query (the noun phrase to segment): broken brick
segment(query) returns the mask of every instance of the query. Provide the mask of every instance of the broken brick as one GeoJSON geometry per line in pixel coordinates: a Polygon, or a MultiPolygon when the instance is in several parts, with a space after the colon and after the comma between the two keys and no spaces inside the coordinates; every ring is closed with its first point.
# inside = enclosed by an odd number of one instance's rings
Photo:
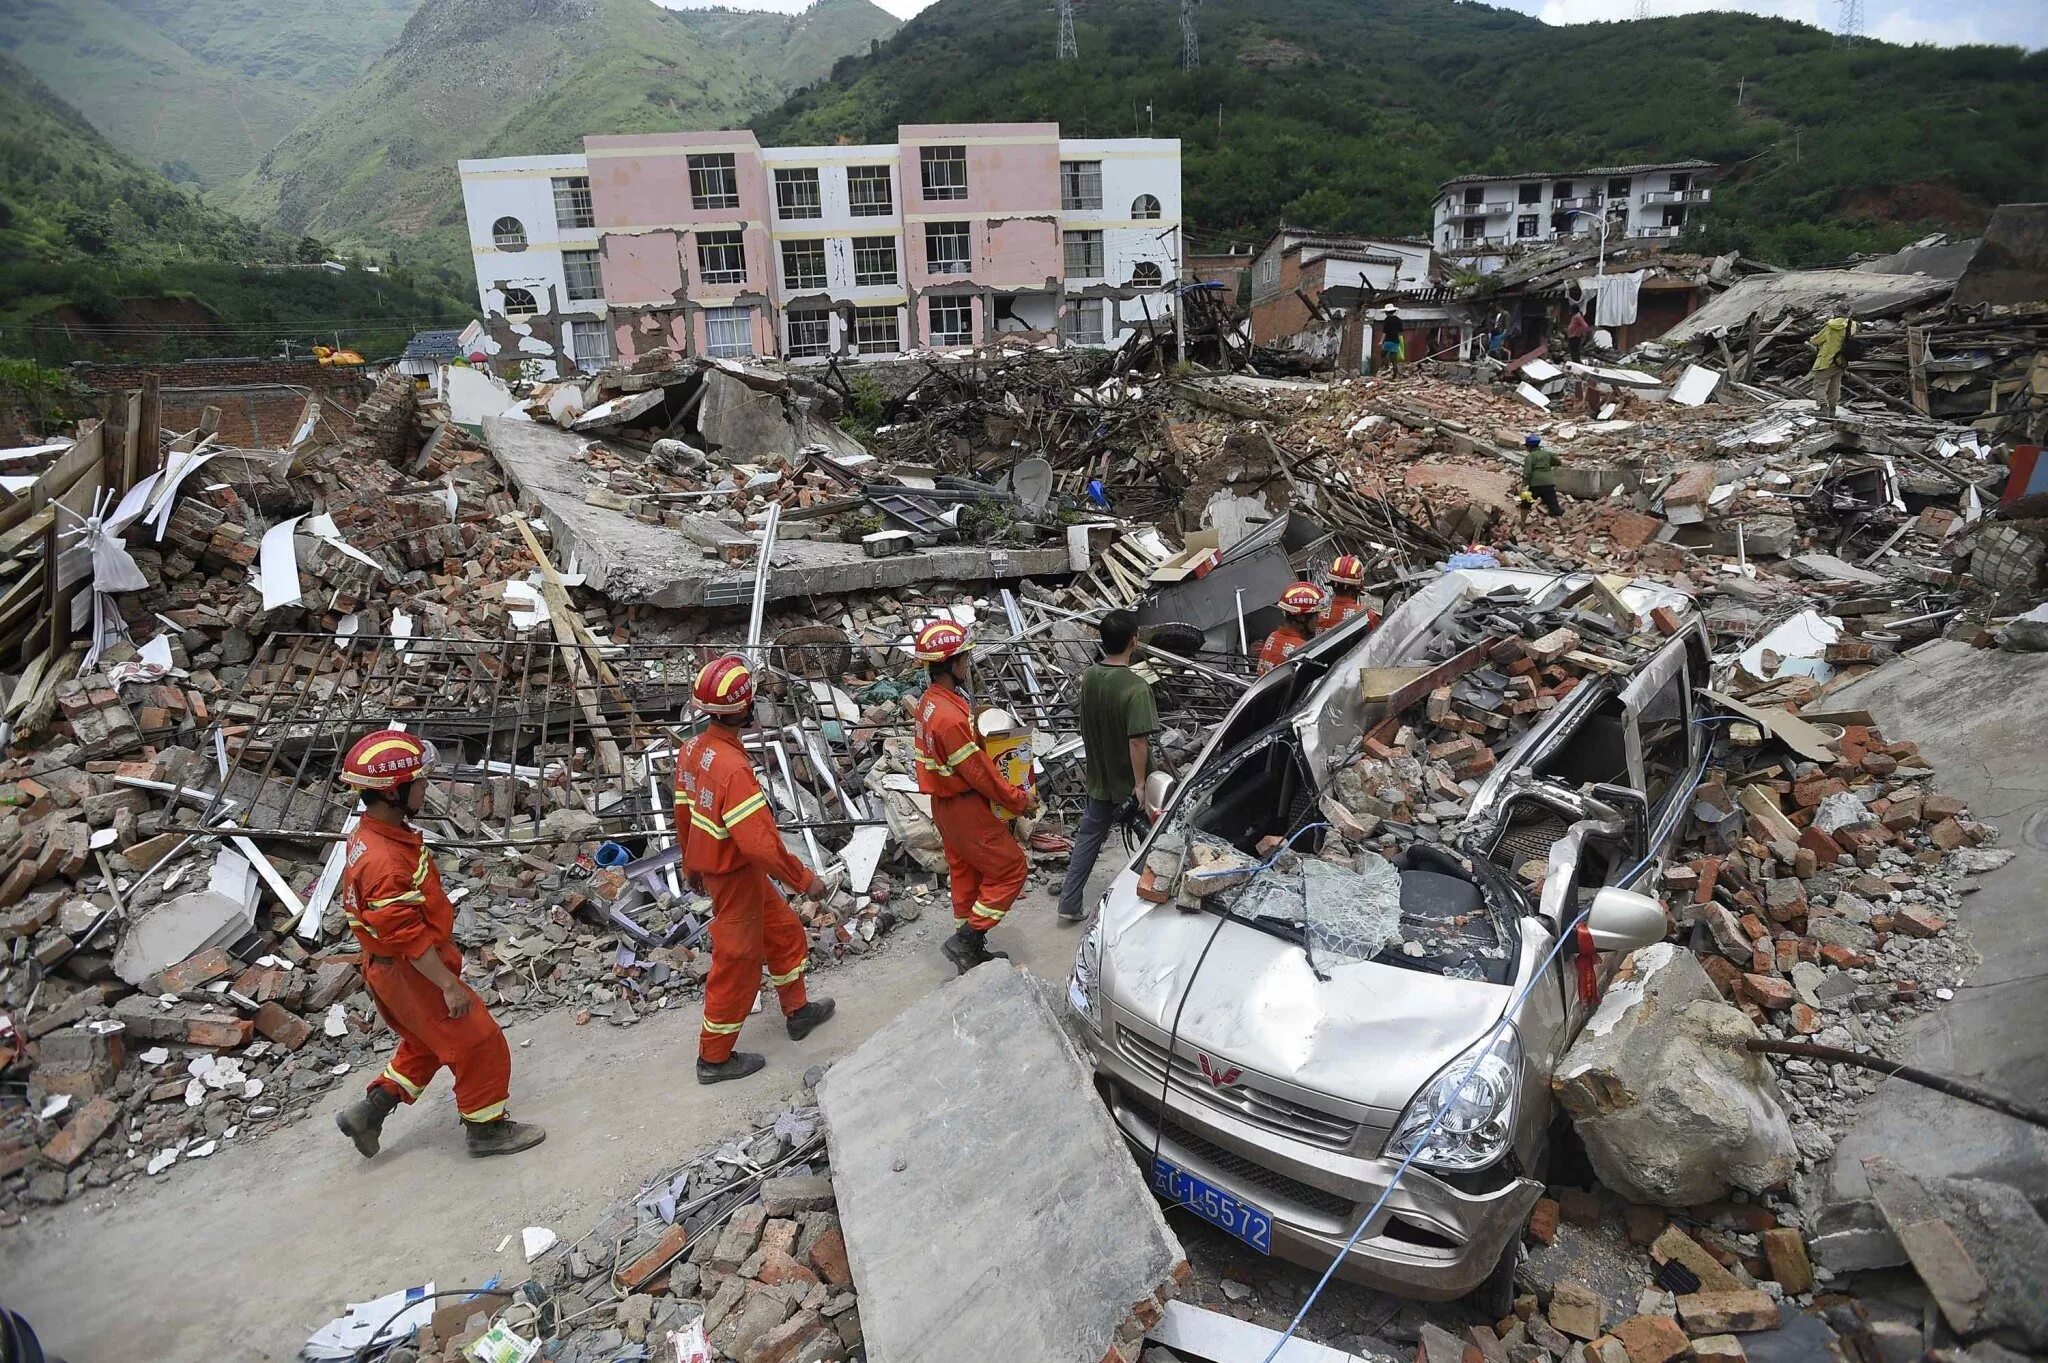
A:
{"type": "Polygon", "coordinates": [[[273,1001],[264,1004],[255,1015],[254,1028],[268,1039],[290,1050],[298,1050],[313,1034],[313,1028],[303,1020],[273,1001]]]}

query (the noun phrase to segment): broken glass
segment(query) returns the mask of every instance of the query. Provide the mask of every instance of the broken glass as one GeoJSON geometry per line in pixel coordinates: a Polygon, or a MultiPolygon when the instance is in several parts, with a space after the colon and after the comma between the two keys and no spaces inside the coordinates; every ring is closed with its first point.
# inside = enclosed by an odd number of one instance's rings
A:
{"type": "Polygon", "coordinates": [[[1354,861],[1358,869],[1350,870],[1318,860],[1306,861],[1302,867],[1308,944],[1318,962],[1361,962],[1373,960],[1402,939],[1402,887],[1399,873],[1384,858],[1372,853],[1361,853],[1354,861]]]}

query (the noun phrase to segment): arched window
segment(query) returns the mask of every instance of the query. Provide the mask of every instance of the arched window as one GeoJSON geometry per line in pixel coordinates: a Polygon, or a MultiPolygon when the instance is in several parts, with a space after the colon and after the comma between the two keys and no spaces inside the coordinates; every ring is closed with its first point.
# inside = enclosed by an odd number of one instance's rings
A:
{"type": "Polygon", "coordinates": [[[1152,288],[1159,287],[1163,281],[1163,274],[1160,266],[1155,263],[1147,261],[1138,263],[1133,269],[1131,280],[1132,286],[1152,288]]]}
{"type": "Polygon", "coordinates": [[[1140,220],[1156,220],[1162,216],[1160,200],[1149,193],[1139,195],[1132,203],[1132,218],[1140,220]]]}
{"type": "Polygon", "coordinates": [[[528,289],[516,287],[503,288],[504,312],[508,318],[530,316],[537,314],[539,310],[534,294],[528,289]]]}
{"type": "Polygon", "coordinates": [[[495,221],[492,227],[493,243],[498,249],[506,251],[524,251],[527,246],[527,237],[522,223],[516,217],[506,216],[495,221]]]}

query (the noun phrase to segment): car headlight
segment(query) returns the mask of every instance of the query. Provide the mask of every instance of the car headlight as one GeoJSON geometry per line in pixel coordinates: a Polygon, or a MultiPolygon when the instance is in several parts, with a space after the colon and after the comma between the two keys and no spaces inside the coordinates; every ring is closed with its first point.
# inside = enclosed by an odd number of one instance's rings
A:
{"type": "Polygon", "coordinates": [[[1068,997],[1070,1005],[1076,1013],[1098,1031],[1103,1027],[1100,1012],[1100,975],[1101,921],[1099,912],[1095,923],[1091,924],[1078,947],[1068,986],[1068,997]]]}
{"type": "Polygon", "coordinates": [[[1521,1072],[1520,1042],[1510,1027],[1489,1043],[1485,1039],[1451,1062],[1417,1093],[1399,1119],[1384,1152],[1388,1158],[1404,1158],[1413,1152],[1417,1164],[1441,1170],[1460,1171],[1482,1169],[1504,1155],[1512,1139],[1521,1072]]]}

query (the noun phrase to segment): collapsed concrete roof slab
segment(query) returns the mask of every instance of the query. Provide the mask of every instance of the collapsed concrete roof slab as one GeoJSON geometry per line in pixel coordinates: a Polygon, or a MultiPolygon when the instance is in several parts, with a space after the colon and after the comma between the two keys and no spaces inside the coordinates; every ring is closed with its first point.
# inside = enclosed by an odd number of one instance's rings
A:
{"type": "MultiPolygon", "coordinates": [[[[663,608],[740,604],[752,599],[754,565],[732,565],[706,555],[707,544],[674,529],[646,523],[619,511],[585,502],[586,469],[574,458],[587,439],[537,422],[487,416],[483,433],[501,470],[525,502],[537,505],[554,535],[558,567],[574,555],[589,584],[618,604],[648,604],[663,608]]],[[[884,558],[868,559],[860,546],[813,540],[778,543],[766,599],[896,589],[924,582],[968,582],[1069,572],[1067,548],[992,548],[976,545],[942,546],[884,558]]]]}
{"type": "Polygon", "coordinates": [[[907,1010],[829,1071],[817,1091],[830,1140],[833,1179],[869,1355],[877,1363],[949,1363],[996,1356],[1043,1363],[1100,1363],[1135,1305],[1170,1298],[1185,1257],[1042,991],[1029,976],[999,960],[968,972],[907,1010]]]}
{"type": "Polygon", "coordinates": [[[1762,326],[1770,326],[1786,313],[1833,314],[1842,309],[1857,319],[1885,315],[1947,294],[1954,286],[1950,280],[1920,275],[1881,274],[1844,269],[1821,269],[1745,277],[1665,333],[1658,341],[1663,346],[1679,346],[1697,339],[1732,333],[1758,314],[1762,326]]]}

